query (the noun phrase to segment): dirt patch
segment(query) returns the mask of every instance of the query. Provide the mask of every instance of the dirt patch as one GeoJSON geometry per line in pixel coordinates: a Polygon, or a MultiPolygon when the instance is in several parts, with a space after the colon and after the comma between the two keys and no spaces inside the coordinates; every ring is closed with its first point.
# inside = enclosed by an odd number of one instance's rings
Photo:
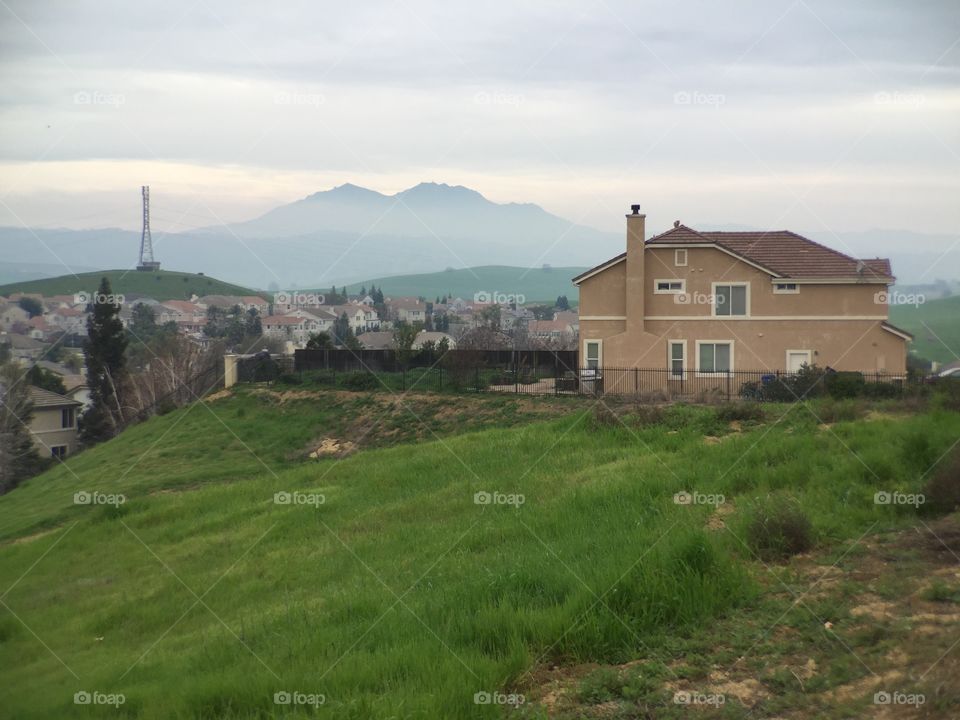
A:
{"type": "Polygon", "coordinates": [[[357,445],[352,442],[344,440],[339,440],[335,438],[325,438],[308,454],[308,458],[316,460],[320,459],[333,457],[337,458],[344,457],[352,453],[357,449],[357,445]]]}
{"type": "Polygon", "coordinates": [[[8,541],[6,544],[17,545],[32,542],[57,532],[62,528],[56,527],[46,530],[40,531],[8,541]]]}
{"type": "Polygon", "coordinates": [[[232,390],[228,389],[223,389],[209,395],[204,398],[204,402],[212,402],[232,396],[233,394],[232,390]]]}

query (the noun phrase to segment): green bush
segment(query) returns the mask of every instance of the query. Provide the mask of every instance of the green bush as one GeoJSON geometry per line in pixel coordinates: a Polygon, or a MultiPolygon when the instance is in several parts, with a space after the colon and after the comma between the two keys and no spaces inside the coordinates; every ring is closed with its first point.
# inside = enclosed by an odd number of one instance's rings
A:
{"type": "Polygon", "coordinates": [[[858,397],[864,394],[865,382],[863,375],[859,372],[849,372],[844,371],[827,374],[825,377],[825,383],[828,394],[835,399],[846,399],[858,397]]]}
{"type": "Polygon", "coordinates": [[[847,399],[843,400],[836,400],[832,398],[826,398],[813,406],[813,411],[821,423],[832,423],[857,420],[865,414],[866,408],[862,400],[847,399]]]}
{"type": "Polygon", "coordinates": [[[747,543],[763,559],[775,559],[784,558],[810,550],[814,544],[815,535],[812,523],[796,501],[781,495],[772,495],[758,501],[750,508],[746,525],[747,543]]]}
{"type": "Polygon", "coordinates": [[[598,428],[607,427],[618,427],[622,425],[621,421],[615,412],[614,412],[603,403],[598,403],[593,407],[592,421],[593,425],[598,428]]]}
{"type": "Polygon", "coordinates": [[[278,381],[283,384],[290,385],[299,385],[303,383],[302,379],[299,375],[292,373],[284,373],[279,376],[278,381]]]}

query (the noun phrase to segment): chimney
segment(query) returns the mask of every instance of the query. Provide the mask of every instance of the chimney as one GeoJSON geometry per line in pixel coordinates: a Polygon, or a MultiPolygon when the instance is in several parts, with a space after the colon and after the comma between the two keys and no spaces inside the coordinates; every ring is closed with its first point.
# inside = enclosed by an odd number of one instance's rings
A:
{"type": "Polygon", "coordinates": [[[640,205],[634,203],[631,207],[631,214],[627,214],[626,265],[626,301],[627,331],[644,332],[644,324],[645,304],[644,299],[645,287],[644,272],[645,214],[640,214],[640,205]]]}

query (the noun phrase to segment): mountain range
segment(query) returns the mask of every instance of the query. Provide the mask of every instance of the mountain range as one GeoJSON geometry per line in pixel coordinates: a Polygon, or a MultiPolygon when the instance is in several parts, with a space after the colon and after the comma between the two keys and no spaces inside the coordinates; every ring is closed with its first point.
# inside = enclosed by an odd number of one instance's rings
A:
{"type": "MultiPolygon", "coordinates": [[[[427,182],[391,195],[349,184],[313,194],[274,209],[250,221],[177,233],[154,233],[155,255],[165,269],[207,273],[231,282],[257,288],[316,288],[380,277],[496,264],[539,268],[543,266],[592,266],[622,252],[624,239],[622,232],[606,232],[570,222],[533,204],[495,203],[470,188],[427,182]]],[[[140,233],[121,229],[35,229],[0,227],[0,273],[11,280],[96,268],[135,266],[140,233]]],[[[841,250],[865,257],[890,256],[901,282],[960,277],[957,252],[940,257],[952,238],[899,231],[873,230],[860,233],[808,233],[810,238],[841,250]]],[[[700,230],[726,228],[689,223],[700,230]]]]}

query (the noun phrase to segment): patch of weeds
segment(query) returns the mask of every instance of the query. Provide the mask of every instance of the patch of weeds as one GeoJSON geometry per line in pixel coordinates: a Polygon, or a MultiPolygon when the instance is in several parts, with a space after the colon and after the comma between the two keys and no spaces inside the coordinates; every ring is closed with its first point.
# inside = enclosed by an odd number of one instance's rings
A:
{"type": "Polygon", "coordinates": [[[781,559],[811,550],[815,541],[815,533],[810,520],[796,501],[783,495],[771,495],[757,501],[747,511],[746,533],[748,545],[763,559],[781,559]]]}
{"type": "Polygon", "coordinates": [[[929,512],[940,513],[948,513],[960,506],[960,450],[955,450],[940,462],[924,486],[923,493],[925,497],[924,509],[929,512]]]}
{"type": "Polygon", "coordinates": [[[960,602],[960,590],[951,587],[938,580],[923,590],[920,596],[922,599],[933,602],[945,602],[956,603],[960,602]]]}
{"type": "Polygon", "coordinates": [[[755,402],[738,402],[734,403],[726,403],[715,409],[716,417],[724,422],[739,421],[746,421],[759,422],[764,420],[764,411],[760,404],[755,402]]]}
{"type": "Polygon", "coordinates": [[[645,405],[638,405],[631,414],[631,419],[633,423],[640,427],[648,427],[663,424],[666,419],[666,413],[663,407],[659,406],[645,405]]]}
{"type": "Polygon", "coordinates": [[[850,399],[836,400],[832,398],[828,398],[816,403],[813,409],[820,421],[826,424],[856,420],[864,416],[866,412],[866,405],[862,400],[850,399]]]}
{"type": "Polygon", "coordinates": [[[594,406],[591,421],[594,427],[598,428],[611,427],[621,427],[621,422],[616,413],[603,403],[599,403],[594,406]]]}
{"type": "Polygon", "coordinates": [[[602,667],[587,675],[581,682],[577,692],[578,699],[582,702],[592,704],[597,704],[616,699],[622,696],[622,692],[626,682],[618,670],[608,667],[602,667]]]}

